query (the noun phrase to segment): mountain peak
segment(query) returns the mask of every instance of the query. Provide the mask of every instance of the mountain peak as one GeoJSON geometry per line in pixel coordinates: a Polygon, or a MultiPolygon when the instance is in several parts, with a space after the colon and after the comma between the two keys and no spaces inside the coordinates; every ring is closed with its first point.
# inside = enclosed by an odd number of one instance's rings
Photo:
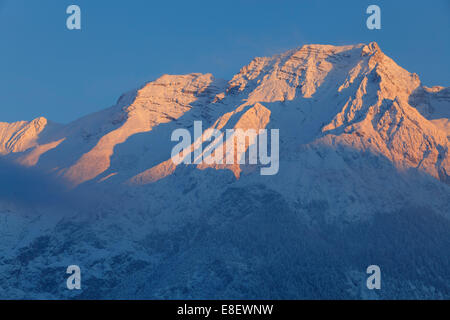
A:
{"type": "MultiPolygon", "coordinates": [[[[80,119],[57,130],[58,134],[46,134],[44,139],[38,139],[48,122],[45,118],[13,124],[0,124],[0,153],[5,154],[33,149],[31,161],[25,154],[19,161],[23,163],[42,164],[49,170],[57,168],[59,173],[74,185],[97,179],[105,181],[111,177],[128,181],[133,177],[150,176],[146,181],[156,181],[153,174],[157,172],[159,177],[173,173],[169,155],[165,156],[167,149],[155,146],[152,155],[141,150],[152,149],[147,145],[135,147],[136,136],[169,141],[157,128],[191,127],[194,120],[204,120],[205,125],[213,125],[216,129],[233,128],[246,116],[245,123],[259,124],[258,130],[267,127],[280,128],[283,132],[283,150],[293,155],[300,144],[307,145],[348,146],[365,152],[369,150],[382,155],[400,168],[417,168],[439,179],[447,181],[447,172],[450,172],[449,147],[447,136],[448,120],[445,116],[448,104],[448,90],[440,87],[422,88],[418,76],[408,72],[383,53],[375,41],[368,44],[345,45],[341,46],[310,44],[270,57],[256,57],[228,82],[217,80],[210,74],[163,75],[138,89],[121,96],[114,107],[80,119]],[[54,158],[47,156],[43,162],[39,160],[40,154],[52,152],[54,158]],[[145,152],[147,161],[142,158],[145,152]],[[150,157],[151,167],[147,162],[150,157]],[[137,163],[130,164],[130,159],[137,163]]],[[[240,172],[240,168],[233,168],[234,172],[240,172]]]]}
{"type": "Polygon", "coordinates": [[[250,101],[261,101],[268,102],[292,100],[300,93],[304,98],[311,98],[325,82],[332,82],[333,87],[338,82],[353,81],[358,74],[370,71],[383,61],[384,55],[376,43],[373,42],[367,45],[362,44],[339,46],[313,44],[305,45],[298,49],[290,50],[284,53],[271,57],[255,58],[236,75],[232,79],[228,90],[240,92],[247,90],[253,91],[249,97],[250,101]]]}
{"type": "Polygon", "coordinates": [[[377,42],[370,42],[369,44],[365,45],[362,46],[362,54],[363,56],[377,53],[377,52],[382,53],[382,52],[377,42]]]}

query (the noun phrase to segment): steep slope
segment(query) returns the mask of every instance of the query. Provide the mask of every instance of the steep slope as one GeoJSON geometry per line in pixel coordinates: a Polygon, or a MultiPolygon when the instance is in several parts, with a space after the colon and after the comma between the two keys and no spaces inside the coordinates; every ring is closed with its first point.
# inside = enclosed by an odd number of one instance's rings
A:
{"type": "Polygon", "coordinates": [[[430,88],[423,86],[420,87],[410,96],[409,103],[413,106],[426,118],[439,128],[446,132],[449,137],[450,133],[450,126],[449,122],[450,114],[450,110],[448,106],[450,102],[450,88],[446,88],[437,86],[430,88]]]}

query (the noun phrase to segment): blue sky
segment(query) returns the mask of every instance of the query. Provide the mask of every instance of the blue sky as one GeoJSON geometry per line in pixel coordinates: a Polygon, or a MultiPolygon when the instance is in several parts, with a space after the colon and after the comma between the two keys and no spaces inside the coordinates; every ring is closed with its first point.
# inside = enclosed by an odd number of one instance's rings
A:
{"type": "Polygon", "coordinates": [[[26,0],[0,0],[0,121],[30,120],[41,115],[58,122],[68,122],[84,115],[113,105],[121,94],[165,73],[180,74],[193,72],[212,73],[216,77],[228,79],[254,57],[270,55],[309,43],[332,44],[348,44],[377,41],[384,52],[409,71],[418,73],[424,85],[450,85],[450,0],[418,1],[367,1],[363,0],[345,1],[278,1],[252,0],[164,1],[134,0],[121,1],[87,0],[26,0]],[[82,12],[82,31],[69,31],[66,27],[66,8],[71,4],[80,5],[82,12]],[[371,4],[380,5],[382,12],[382,30],[367,30],[365,9],[371,4]]]}

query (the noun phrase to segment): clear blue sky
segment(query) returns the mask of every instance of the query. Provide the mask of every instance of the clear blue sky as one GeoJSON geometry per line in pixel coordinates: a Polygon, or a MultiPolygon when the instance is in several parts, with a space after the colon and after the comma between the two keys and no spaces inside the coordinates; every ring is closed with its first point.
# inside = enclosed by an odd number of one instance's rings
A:
{"type": "Polygon", "coordinates": [[[121,94],[165,73],[179,74],[194,72],[211,73],[218,77],[228,79],[254,57],[270,55],[308,43],[335,44],[348,44],[377,41],[384,52],[409,71],[418,73],[424,84],[450,86],[450,0],[416,1],[348,1],[277,1],[253,0],[161,1],[139,0],[115,1],[93,0],[0,0],[0,121],[30,120],[41,115],[58,122],[68,122],[81,116],[113,105],[121,94]],[[66,7],[71,4],[78,4],[82,11],[82,31],[69,31],[66,27],[66,7]],[[378,4],[382,11],[382,29],[371,31],[366,28],[366,7],[371,4],[378,4]]]}

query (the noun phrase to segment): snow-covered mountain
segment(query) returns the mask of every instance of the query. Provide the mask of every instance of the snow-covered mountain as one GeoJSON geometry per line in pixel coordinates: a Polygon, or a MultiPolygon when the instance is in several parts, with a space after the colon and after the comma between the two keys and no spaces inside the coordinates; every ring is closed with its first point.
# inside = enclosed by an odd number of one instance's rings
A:
{"type": "MultiPolygon", "coordinates": [[[[254,59],[229,81],[216,79],[210,74],[166,75],[120,97],[114,106],[64,125],[54,123],[42,117],[29,122],[0,123],[0,172],[3,176],[0,186],[0,284],[0,297],[11,298],[384,298],[450,298],[450,142],[450,88],[423,86],[417,75],[408,72],[383,53],[376,43],[346,46],[308,45],[271,57],[254,59]],[[178,128],[193,130],[194,121],[202,121],[204,129],[280,129],[279,172],[272,176],[259,175],[258,165],[175,165],[171,159],[171,133],[178,128]],[[83,271],[83,290],[74,292],[65,289],[65,268],[71,264],[80,265],[83,271]],[[373,264],[380,265],[383,275],[383,290],[371,291],[365,287],[366,267],[373,264]]],[[[190,151],[198,150],[203,145],[193,143],[190,151]]]]}

